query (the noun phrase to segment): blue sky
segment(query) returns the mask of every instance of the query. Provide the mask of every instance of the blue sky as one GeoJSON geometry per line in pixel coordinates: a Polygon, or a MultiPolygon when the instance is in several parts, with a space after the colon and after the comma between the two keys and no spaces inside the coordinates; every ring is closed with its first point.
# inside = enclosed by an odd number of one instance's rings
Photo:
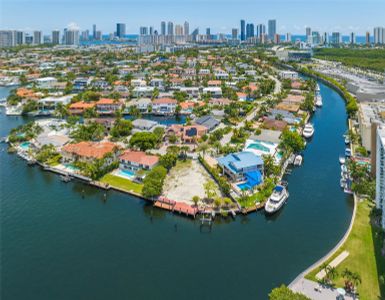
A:
{"type": "Polygon", "coordinates": [[[239,20],[243,18],[248,22],[267,24],[267,19],[276,19],[279,33],[304,34],[306,25],[322,32],[340,31],[346,34],[352,31],[363,35],[368,29],[371,33],[374,26],[385,26],[385,0],[221,0],[0,0],[0,29],[42,30],[47,34],[53,29],[64,29],[68,24],[75,23],[81,30],[90,29],[94,23],[104,33],[114,32],[116,22],[122,22],[127,24],[127,33],[138,33],[140,26],[153,26],[159,28],[161,20],[171,20],[175,24],[182,23],[186,20],[190,22],[190,30],[198,26],[202,33],[206,27],[210,27],[213,33],[221,32],[226,33],[231,32],[231,28],[239,27],[239,20]]]}

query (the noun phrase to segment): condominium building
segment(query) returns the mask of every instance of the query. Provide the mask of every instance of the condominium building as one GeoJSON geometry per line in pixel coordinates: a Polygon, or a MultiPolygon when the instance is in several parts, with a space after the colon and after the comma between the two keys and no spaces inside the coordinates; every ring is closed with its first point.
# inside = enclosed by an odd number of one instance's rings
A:
{"type": "Polygon", "coordinates": [[[245,20],[241,20],[240,23],[240,37],[241,41],[244,41],[246,39],[245,28],[245,20]]]}
{"type": "Polygon", "coordinates": [[[184,23],[184,35],[188,36],[189,34],[189,24],[186,20],[184,23]]]}
{"type": "Polygon", "coordinates": [[[351,32],[350,37],[350,44],[354,45],[355,43],[356,45],[356,36],[354,32],[351,32]]]}
{"type": "Polygon", "coordinates": [[[33,43],[36,45],[38,45],[42,44],[42,31],[34,31],[33,34],[33,43]]]}
{"type": "Polygon", "coordinates": [[[59,30],[55,30],[53,31],[52,32],[52,36],[51,40],[52,44],[59,44],[60,42],[60,32],[59,30]]]}
{"type": "Polygon", "coordinates": [[[374,44],[385,44],[385,28],[383,27],[378,27],[374,28],[374,44]]]}
{"type": "Polygon", "coordinates": [[[370,32],[366,32],[366,45],[369,46],[370,44],[370,32]]]}
{"type": "Polygon", "coordinates": [[[67,45],[78,45],[79,43],[79,31],[74,29],[67,29],[66,31],[65,29],[64,42],[67,45]]]}
{"type": "Polygon", "coordinates": [[[117,23],[116,28],[116,36],[119,38],[124,38],[124,37],[126,34],[126,25],[123,23],[117,23]]]}
{"type": "Polygon", "coordinates": [[[173,22],[169,21],[167,25],[167,35],[173,36],[174,34],[174,26],[173,22]]]}
{"type": "Polygon", "coordinates": [[[161,35],[166,35],[166,23],[167,22],[163,21],[161,23],[161,35]]]}
{"type": "Polygon", "coordinates": [[[385,229],[385,126],[377,127],[376,156],[376,207],[382,210],[382,218],[381,223],[383,228],[385,229]]]}
{"type": "Polygon", "coordinates": [[[277,32],[276,31],[276,20],[269,20],[268,23],[268,38],[273,41],[275,36],[277,32]]]}
{"type": "Polygon", "coordinates": [[[15,33],[11,30],[1,30],[0,33],[0,48],[7,47],[11,47],[15,45],[14,34],[15,33]]]}
{"type": "Polygon", "coordinates": [[[331,43],[332,44],[337,45],[341,43],[341,36],[340,32],[332,32],[331,43]]]}

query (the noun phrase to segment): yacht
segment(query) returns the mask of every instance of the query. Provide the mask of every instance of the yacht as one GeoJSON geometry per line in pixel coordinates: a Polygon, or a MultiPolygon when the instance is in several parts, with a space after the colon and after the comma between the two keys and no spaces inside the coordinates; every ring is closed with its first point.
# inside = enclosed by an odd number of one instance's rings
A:
{"type": "Polygon", "coordinates": [[[319,92],[320,91],[320,87],[318,83],[316,85],[316,91],[319,92]]]}
{"type": "Polygon", "coordinates": [[[352,153],[350,148],[346,148],[345,151],[345,156],[347,157],[351,157],[352,153]]]}
{"type": "Polygon", "coordinates": [[[346,135],[344,139],[344,141],[346,145],[350,144],[350,139],[348,135],[346,135]]]}
{"type": "Polygon", "coordinates": [[[269,214],[275,213],[276,212],[281,208],[288,198],[289,194],[286,188],[282,185],[277,185],[274,189],[272,194],[269,198],[265,205],[265,211],[269,214]]]}
{"type": "Polygon", "coordinates": [[[297,155],[294,160],[294,163],[292,163],[296,166],[301,166],[302,164],[303,157],[301,155],[297,155]]]}
{"type": "Polygon", "coordinates": [[[313,136],[314,132],[314,128],[312,124],[308,123],[309,124],[306,124],[304,128],[303,133],[302,133],[305,138],[309,138],[313,136]]]}
{"type": "Polygon", "coordinates": [[[315,104],[317,107],[322,107],[323,104],[321,95],[317,93],[316,95],[316,99],[315,104]]]}
{"type": "Polygon", "coordinates": [[[17,105],[19,106],[6,106],[6,115],[11,116],[18,116],[22,114],[22,110],[21,106],[17,105]]]}
{"type": "Polygon", "coordinates": [[[346,160],[347,159],[343,156],[340,156],[339,159],[340,164],[345,164],[346,160]]]}

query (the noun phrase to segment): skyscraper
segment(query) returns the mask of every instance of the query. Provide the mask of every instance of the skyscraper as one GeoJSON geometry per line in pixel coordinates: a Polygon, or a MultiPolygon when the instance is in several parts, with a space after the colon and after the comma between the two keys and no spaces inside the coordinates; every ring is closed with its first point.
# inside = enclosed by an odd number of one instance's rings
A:
{"type": "Polygon", "coordinates": [[[374,28],[374,44],[385,44],[385,28],[383,27],[378,27],[374,28]]]}
{"type": "Polygon", "coordinates": [[[42,43],[42,32],[40,31],[34,31],[33,34],[33,43],[36,45],[38,45],[42,43]]]}
{"type": "Polygon", "coordinates": [[[329,34],[326,32],[324,32],[323,38],[323,42],[325,45],[329,44],[329,34]]]}
{"type": "Polygon", "coordinates": [[[370,44],[370,32],[366,32],[366,46],[369,46],[370,44]]]}
{"type": "Polygon", "coordinates": [[[96,28],[96,24],[93,24],[93,35],[92,37],[95,41],[96,39],[96,30],[97,32],[96,28]]]}
{"type": "Polygon", "coordinates": [[[264,24],[258,24],[257,27],[257,37],[259,38],[266,33],[266,28],[264,24]]]}
{"type": "Polygon", "coordinates": [[[153,35],[154,33],[154,31],[153,26],[150,26],[149,29],[149,35],[153,35]]]}
{"type": "Polygon", "coordinates": [[[210,28],[206,28],[206,35],[209,36],[211,35],[211,29],[210,28]]]}
{"type": "Polygon", "coordinates": [[[119,38],[124,38],[124,37],[126,33],[126,25],[123,23],[117,23],[116,28],[116,36],[119,38]]]}
{"type": "Polygon", "coordinates": [[[237,40],[238,38],[238,29],[237,28],[233,28],[232,31],[232,38],[233,40],[237,40]]]}
{"type": "Polygon", "coordinates": [[[241,20],[240,23],[241,28],[240,29],[240,37],[241,41],[244,41],[245,39],[245,20],[241,20]]]}
{"type": "Polygon", "coordinates": [[[148,35],[148,31],[147,27],[142,27],[144,26],[140,27],[139,31],[140,35],[148,35]]]}
{"type": "Polygon", "coordinates": [[[167,35],[171,35],[170,36],[174,35],[174,26],[173,22],[169,21],[167,25],[167,35]]]}
{"type": "Polygon", "coordinates": [[[89,40],[89,30],[84,30],[86,31],[82,31],[81,35],[81,39],[82,41],[86,41],[89,40]]]}
{"type": "Polygon", "coordinates": [[[75,29],[66,29],[64,33],[64,43],[67,45],[78,45],[79,43],[79,31],[75,29]]]}
{"type": "Polygon", "coordinates": [[[12,30],[0,30],[0,47],[11,47],[15,45],[14,38],[14,34],[12,30]]]}
{"type": "Polygon", "coordinates": [[[341,36],[340,32],[332,32],[331,43],[332,44],[337,45],[341,43],[341,36]]]}
{"type": "Polygon", "coordinates": [[[351,32],[350,35],[350,44],[354,45],[356,42],[356,36],[354,32],[351,32]]]}
{"type": "Polygon", "coordinates": [[[183,26],[178,24],[176,25],[175,26],[175,35],[180,36],[184,35],[183,34],[183,26]]]}
{"type": "Polygon", "coordinates": [[[161,23],[161,35],[166,35],[166,23],[167,22],[163,21],[161,23]]]}
{"type": "Polygon", "coordinates": [[[15,44],[17,45],[21,45],[25,43],[25,39],[24,32],[22,31],[16,31],[14,32],[15,36],[15,44]]]}
{"type": "Polygon", "coordinates": [[[276,34],[276,20],[268,20],[268,38],[273,41],[276,34]]]}
{"type": "Polygon", "coordinates": [[[246,26],[246,39],[254,37],[254,25],[252,23],[248,23],[246,26]]]}
{"type": "Polygon", "coordinates": [[[51,40],[52,44],[59,44],[60,42],[60,31],[58,30],[53,30],[52,33],[51,40]]]}
{"type": "Polygon", "coordinates": [[[287,33],[286,36],[286,37],[285,41],[289,43],[291,42],[292,38],[292,37],[291,33],[287,33]]]}
{"type": "Polygon", "coordinates": [[[189,24],[186,20],[184,23],[184,35],[188,36],[189,34],[189,24]]]}

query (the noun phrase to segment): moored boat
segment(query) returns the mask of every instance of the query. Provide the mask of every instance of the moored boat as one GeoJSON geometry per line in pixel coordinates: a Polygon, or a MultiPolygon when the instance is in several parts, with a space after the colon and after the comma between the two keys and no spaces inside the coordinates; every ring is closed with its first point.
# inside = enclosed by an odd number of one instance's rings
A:
{"type": "Polygon", "coordinates": [[[274,188],[273,192],[269,198],[265,205],[265,209],[266,213],[271,214],[276,212],[281,208],[288,198],[289,194],[285,186],[281,185],[278,185],[274,188]]]}
{"type": "Polygon", "coordinates": [[[304,158],[300,155],[297,155],[294,160],[294,163],[292,163],[296,166],[301,166],[303,159],[304,158]]]}
{"type": "Polygon", "coordinates": [[[340,164],[345,164],[346,160],[347,159],[343,156],[339,156],[339,160],[340,164]]]}
{"type": "Polygon", "coordinates": [[[308,123],[309,124],[306,124],[304,128],[303,133],[302,133],[305,138],[309,138],[313,136],[314,132],[314,128],[312,124],[308,123]]]}

